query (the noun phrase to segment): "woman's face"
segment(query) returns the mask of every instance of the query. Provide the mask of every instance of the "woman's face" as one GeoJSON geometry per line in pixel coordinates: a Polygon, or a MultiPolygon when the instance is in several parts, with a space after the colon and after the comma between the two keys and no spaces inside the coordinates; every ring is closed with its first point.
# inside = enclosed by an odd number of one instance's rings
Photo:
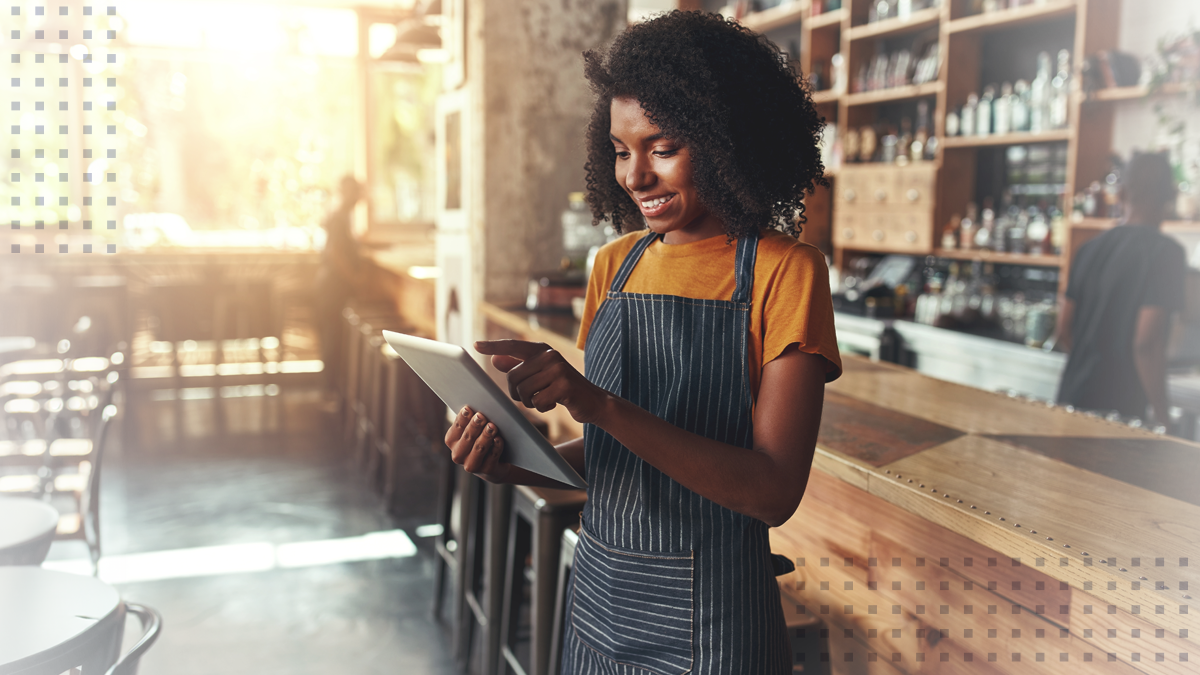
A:
{"type": "Polygon", "coordinates": [[[630,98],[613,98],[611,105],[610,137],[616,150],[615,178],[638,206],[652,231],[665,235],[664,242],[668,244],[688,243],[725,233],[723,223],[702,204],[693,182],[692,163],[688,147],[681,142],[665,137],[657,125],[650,121],[637,100],[630,98]]]}

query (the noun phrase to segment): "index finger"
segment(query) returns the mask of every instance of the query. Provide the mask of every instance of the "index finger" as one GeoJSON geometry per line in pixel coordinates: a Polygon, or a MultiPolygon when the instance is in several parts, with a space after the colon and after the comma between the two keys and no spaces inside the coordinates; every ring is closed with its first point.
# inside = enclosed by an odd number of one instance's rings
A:
{"type": "Polygon", "coordinates": [[[550,349],[547,344],[520,340],[506,339],[499,340],[475,341],[474,346],[479,353],[487,355],[501,355],[510,356],[525,361],[544,353],[550,349]]]}

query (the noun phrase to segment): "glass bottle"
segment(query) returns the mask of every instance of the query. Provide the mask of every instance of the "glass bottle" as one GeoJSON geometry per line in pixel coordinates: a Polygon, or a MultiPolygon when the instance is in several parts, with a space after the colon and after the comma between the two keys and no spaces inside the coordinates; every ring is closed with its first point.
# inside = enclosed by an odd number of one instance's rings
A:
{"type": "Polygon", "coordinates": [[[971,250],[974,246],[975,236],[977,225],[977,208],[975,202],[970,202],[967,207],[966,212],[966,216],[961,219],[959,226],[959,248],[965,250],[971,250]]]}
{"type": "Polygon", "coordinates": [[[988,249],[992,248],[992,239],[995,226],[995,214],[991,206],[991,197],[984,199],[984,207],[981,212],[981,220],[980,225],[975,234],[975,248],[980,249],[988,249]]]}
{"type": "Polygon", "coordinates": [[[946,116],[945,123],[945,135],[948,137],[958,136],[960,131],[960,118],[959,114],[953,111],[949,111],[946,116]]]}
{"type": "Polygon", "coordinates": [[[1030,132],[1037,133],[1050,129],[1049,119],[1051,90],[1051,64],[1049,52],[1039,52],[1037,59],[1037,75],[1030,86],[1030,132]]]}
{"type": "Polygon", "coordinates": [[[995,134],[1002,135],[1010,133],[1012,117],[1011,112],[1013,93],[1013,84],[1006,82],[1002,85],[1000,96],[996,98],[993,104],[993,126],[995,134]]]}
{"type": "Polygon", "coordinates": [[[1026,238],[1030,215],[1015,205],[1010,208],[1010,224],[1006,234],[1007,242],[1007,250],[1011,253],[1022,254],[1026,253],[1026,238]]]}
{"type": "Polygon", "coordinates": [[[925,148],[929,137],[928,132],[928,102],[924,100],[918,102],[917,109],[918,118],[917,127],[910,146],[909,157],[912,162],[921,162],[925,157],[925,148]]]}
{"type": "Polygon", "coordinates": [[[1014,132],[1025,132],[1030,130],[1030,92],[1028,82],[1019,79],[1013,86],[1013,94],[1009,104],[1011,120],[1010,129],[1014,132]]]}
{"type": "Polygon", "coordinates": [[[960,129],[963,136],[970,136],[975,134],[977,130],[976,125],[976,114],[979,103],[979,98],[975,93],[971,93],[962,109],[960,123],[960,129]]]}
{"type": "Polygon", "coordinates": [[[1050,227],[1043,213],[1037,207],[1031,206],[1027,212],[1028,223],[1026,231],[1026,243],[1027,251],[1033,255],[1042,255],[1045,251],[1045,244],[1050,235],[1050,227]]]}
{"type": "Polygon", "coordinates": [[[1069,108],[1071,81],[1070,64],[1070,53],[1064,48],[1058,52],[1057,59],[1058,71],[1051,83],[1052,88],[1050,111],[1050,128],[1061,129],[1068,127],[1069,117],[1069,108]]]}
{"type": "MultiPolygon", "coordinates": [[[[911,120],[906,117],[901,120],[900,132],[896,148],[896,162],[900,165],[906,165],[914,159],[911,155],[912,142],[911,120]]],[[[920,161],[918,156],[917,161],[920,161]]]]}
{"type": "Polygon", "coordinates": [[[989,84],[984,90],[976,110],[976,135],[981,136],[987,136],[991,134],[992,129],[993,103],[995,96],[995,88],[989,84]]]}

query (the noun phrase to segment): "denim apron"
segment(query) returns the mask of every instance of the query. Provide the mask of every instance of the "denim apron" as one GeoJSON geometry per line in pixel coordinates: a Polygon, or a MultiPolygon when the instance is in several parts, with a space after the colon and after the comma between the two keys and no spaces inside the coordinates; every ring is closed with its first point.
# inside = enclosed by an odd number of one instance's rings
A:
{"type": "MultiPolygon", "coordinates": [[[[790,653],[775,574],[781,571],[769,548],[768,527],[764,522],[729,510],[687,489],[637,456],[597,426],[584,426],[587,497],[572,575],[561,674],[680,675],[684,673],[773,675],[791,672],[790,653]]],[[[730,301],[708,300],[621,291],[636,264],[657,235],[643,236],[625,258],[591,326],[585,349],[585,375],[595,384],[634,403],[677,426],[714,440],[749,449],[753,443],[748,349],[750,305],[758,238],[757,232],[736,242],[736,288],[730,301]]]]}

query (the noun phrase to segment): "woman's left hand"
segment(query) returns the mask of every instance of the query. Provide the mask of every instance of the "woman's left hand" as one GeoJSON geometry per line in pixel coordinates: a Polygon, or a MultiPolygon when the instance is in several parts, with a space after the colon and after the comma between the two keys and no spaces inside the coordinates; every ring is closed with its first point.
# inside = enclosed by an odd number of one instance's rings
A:
{"type": "Polygon", "coordinates": [[[545,344],[516,340],[477,341],[474,348],[482,354],[490,355],[493,366],[507,374],[510,395],[528,407],[545,413],[561,403],[576,421],[582,423],[595,423],[604,411],[610,395],[589,381],[558,352],[545,344]]]}

